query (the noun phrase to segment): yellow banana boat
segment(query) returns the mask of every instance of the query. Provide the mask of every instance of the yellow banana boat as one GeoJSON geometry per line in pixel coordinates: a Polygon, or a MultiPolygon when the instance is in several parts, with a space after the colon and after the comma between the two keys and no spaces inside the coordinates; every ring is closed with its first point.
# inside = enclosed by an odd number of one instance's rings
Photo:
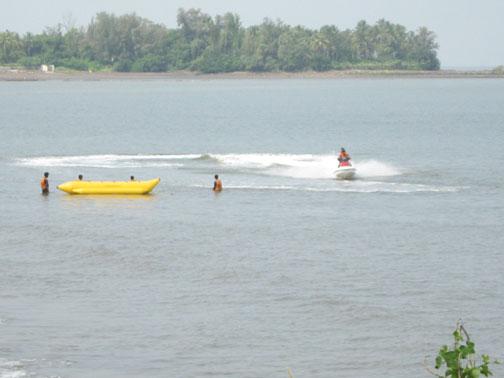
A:
{"type": "Polygon", "coordinates": [[[160,177],[155,179],[146,181],[83,181],[79,180],[66,182],[56,187],[60,190],[70,194],[133,194],[142,195],[147,194],[153,190],[160,181],[160,177]]]}

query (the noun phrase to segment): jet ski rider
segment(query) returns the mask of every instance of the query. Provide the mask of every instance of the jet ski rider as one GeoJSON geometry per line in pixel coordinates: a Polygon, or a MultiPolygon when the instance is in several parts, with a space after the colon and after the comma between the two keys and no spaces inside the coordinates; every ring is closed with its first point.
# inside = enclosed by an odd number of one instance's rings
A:
{"type": "Polygon", "coordinates": [[[345,148],[342,147],[340,151],[340,153],[338,157],[339,165],[338,163],[338,168],[342,166],[349,166],[350,164],[351,157],[350,156],[346,151],[345,148]]]}

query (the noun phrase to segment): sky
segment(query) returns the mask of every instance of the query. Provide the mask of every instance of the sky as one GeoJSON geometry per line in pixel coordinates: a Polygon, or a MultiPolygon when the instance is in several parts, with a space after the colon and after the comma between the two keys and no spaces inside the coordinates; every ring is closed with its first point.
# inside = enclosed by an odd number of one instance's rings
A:
{"type": "Polygon", "coordinates": [[[178,8],[198,8],[213,16],[227,12],[238,13],[245,26],[261,23],[264,18],[279,19],[290,25],[301,25],[312,28],[317,28],[331,23],[342,29],[353,28],[361,18],[372,24],[381,18],[404,25],[412,31],[423,25],[434,31],[440,46],[439,55],[443,68],[484,68],[504,65],[504,0],[311,0],[307,1],[295,0],[45,0],[0,0],[0,30],[9,30],[21,33],[31,32],[38,33],[48,26],[54,26],[66,19],[74,19],[78,26],[86,25],[97,12],[104,11],[121,14],[134,12],[141,16],[170,27],[176,27],[176,16],[178,8]]]}

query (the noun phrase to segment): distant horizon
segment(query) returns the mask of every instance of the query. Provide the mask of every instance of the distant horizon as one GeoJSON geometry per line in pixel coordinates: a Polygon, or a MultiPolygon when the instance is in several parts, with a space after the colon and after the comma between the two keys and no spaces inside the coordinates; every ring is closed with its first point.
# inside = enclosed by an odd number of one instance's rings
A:
{"type": "Polygon", "coordinates": [[[500,36],[504,34],[504,26],[501,22],[501,16],[504,12],[504,2],[497,0],[487,0],[484,7],[470,0],[447,0],[440,3],[433,0],[412,0],[407,3],[401,0],[361,0],[358,5],[350,0],[335,0],[331,2],[324,0],[312,0],[308,11],[302,2],[282,0],[256,0],[252,6],[248,0],[236,0],[231,4],[224,0],[215,0],[210,3],[206,0],[175,0],[168,3],[161,0],[152,0],[145,2],[134,0],[92,0],[82,3],[71,0],[55,0],[50,3],[42,3],[31,0],[19,0],[15,6],[6,7],[0,15],[0,31],[9,30],[20,34],[41,32],[47,27],[53,27],[70,16],[78,26],[86,26],[93,16],[102,11],[117,14],[135,13],[140,16],[172,28],[176,27],[177,8],[198,8],[212,16],[229,12],[238,14],[244,26],[260,24],[264,18],[279,19],[290,25],[299,25],[316,30],[325,25],[334,25],[341,29],[352,29],[360,19],[373,25],[380,18],[403,25],[412,31],[424,26],[436,33],[439,45],[438,54],[442,68],[492,68],[504,64],[504,48],[500,42],[500,36]]]}

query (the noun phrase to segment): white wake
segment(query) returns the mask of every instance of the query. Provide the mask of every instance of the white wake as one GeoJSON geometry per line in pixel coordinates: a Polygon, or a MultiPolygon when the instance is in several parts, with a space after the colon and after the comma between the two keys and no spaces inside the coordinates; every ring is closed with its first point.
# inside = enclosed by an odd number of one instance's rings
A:
{"type": "MultiPolygon", "coordinates": [[[[296,178],[317,179],[323,179],[334,178],[334,172],[338,165],[337,156],[333,155],[289,154],[217,154],[209,156],[215,159],[224,166],[259,170],[270,175],[296,178]]],[[[385,177],[400,175],[401,171],[393,165],[375,160],[367,160],[365,161],[354,161],[353,164],[357,171],[358,177],[362,178],[385,177]]]]}

